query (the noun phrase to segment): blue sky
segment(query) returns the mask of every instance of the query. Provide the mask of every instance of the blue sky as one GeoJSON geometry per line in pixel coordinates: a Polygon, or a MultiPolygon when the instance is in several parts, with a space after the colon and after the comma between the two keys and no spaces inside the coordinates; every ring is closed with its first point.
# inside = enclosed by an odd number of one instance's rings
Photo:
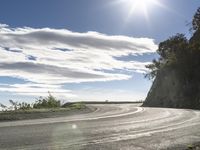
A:
{"type": "Polygon", "coordinates": [[[177,33],[185,33],[188,38],[190,36],[188,24],[200,4],[200,0],[147,0],[139,4],[137,0],[34,0],[30,1],[24,0],[17,1],[9,0],[1,0],[0,5],[0,32],[1,36],[0,41],[0,71],[0,82],[1,86],[0,91],[0,101],[4,103],[9,99],[21,101],[31,101],[40,95],[45,96],[48,90],[60,98],[74,101],[79,100],[130,100],[137,100],[144,99],[152,83],[144,78],[143,74],[147,71],[144,66],[157,56],[155,52],[157,45],[168,37],[177,33]],[[135,9],[132,8],[137,5],[135,9]]]}

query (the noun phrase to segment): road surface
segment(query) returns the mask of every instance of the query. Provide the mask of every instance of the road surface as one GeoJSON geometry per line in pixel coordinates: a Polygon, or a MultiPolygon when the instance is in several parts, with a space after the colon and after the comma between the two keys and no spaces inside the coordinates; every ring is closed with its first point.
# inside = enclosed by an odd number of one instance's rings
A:
{"type": "Polygon", "coordinates": [[[89,105],[89,107],[97,108],[93,112],[86,114],[80,114],[57,118],[51,118],[30,120],[7,122],[0,123],[0,150],[21,150],[25,149],[36,150],[55,150],[59,149],[74,150],[142,150],[150,150],[165,149],[173,147],[181,149],[191,143],[200,142],[200,111],[179,109],[151,108],[145,108],[139,107],[135,104],[105,104],[107,105],[100,104],[96,105],[89,105]]]}

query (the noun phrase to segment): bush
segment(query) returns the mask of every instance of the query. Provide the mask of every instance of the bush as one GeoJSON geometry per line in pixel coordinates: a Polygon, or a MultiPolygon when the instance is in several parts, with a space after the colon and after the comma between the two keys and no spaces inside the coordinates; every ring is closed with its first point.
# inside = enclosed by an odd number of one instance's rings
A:
{"type": "Polygon", "coordinates": [[[19,103],[19,102],[11,100],[9,100],[10,104],[10,106],[9,107],[4,105],[0,103],[0,107],[2,108],[2,111],[13,111],[24,110],[37,109],[41,109],[58,108],[62,108],[79,109],[83,109],[87,107],[82,102],[72,103],[66,103],[62,105],[61,106],[61,101],[56,99],[50,92],[47,93],[50,94],[46,97],[39,97],[35,102],[31,104],[24,102],[19,103]]]}
{"type": "Polygon", "coordinates": [[[39,99],[33,104],[33,108],[37,109],[44,108],[56,108],[61,107],[61,102],[58,100],[53,96],[49,93],[50,94],[46,97],[39,97],[39,99]]]}
{"type": "Polygon", "coordinates": [[[71,107],[77,109],[84,109],[86,107],[84,103],[80,102],[79,102],[72,104],[71,107]]]}
{"type": "Polygon", "coordinates": [[[63,108],[67,108],[67,107],[75,109],[82,109],[86,108],[86,105],[82,102],[69,103],[71,102],[67,103],[64,103],[66,104],[62,105],[63,108]]]}
{"type": "Polygon", "coordinates": [[[31,104],[24,102],[20,103],[17,105],[19,106],[18,110],[28,110],[32,109],[32,108],[31,104]]]}

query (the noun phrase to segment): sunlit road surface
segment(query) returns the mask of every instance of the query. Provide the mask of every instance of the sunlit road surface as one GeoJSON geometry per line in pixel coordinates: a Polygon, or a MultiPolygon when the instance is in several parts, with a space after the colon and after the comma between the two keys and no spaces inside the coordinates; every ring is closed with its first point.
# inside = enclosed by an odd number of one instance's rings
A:
{"type": "Polygon", "coordinates": [[[67,116],[66,117],[29,120],[22,121],[4,122],[0,123],[0,149],[2,150],[6,149],[10,150],[25,149],[36,150],[41,149],[55,150],[59,149],[74,150],[115,150],[121,149],[122,150],[149,150],[166,149],[174,146],[181,149],[182,146],[186,146],[191,143],[200,142],[200,111],[179,109],[151,108],[145,108],[139,107],[135,104],[117,104],[119,105],[109,104],[103,105],[97,104],[99,105],[90,105],[88,106],[97,108],[92,112],[87,114],[67,116]]]}

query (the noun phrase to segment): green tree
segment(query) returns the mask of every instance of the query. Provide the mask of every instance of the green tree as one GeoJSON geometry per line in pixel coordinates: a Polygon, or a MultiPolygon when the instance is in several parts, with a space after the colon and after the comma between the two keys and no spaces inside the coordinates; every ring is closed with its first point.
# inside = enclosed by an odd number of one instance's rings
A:
{"type": "Polygon", "coordinates": [[[185,60],[188,55],[189,51],[188,50],[188,41],[184,35],[182,34],[178,34],[174,36],[173,36],[166,40],[160,43],[158,48],[157,52],[160,56],[161,57],[157,60],[153,60],[152,64],[146,66],[150,71],[145,77],[152,79],[156,76],[159,70],[165,67],[167,67],[184,66],[185,60]]]}
{"type": "Polygon", "coordinates": [[[199,7],[196,12],[193,18],[192,25],[193,30],[196,31],[200,29],[200,7],[199,7]]]}

